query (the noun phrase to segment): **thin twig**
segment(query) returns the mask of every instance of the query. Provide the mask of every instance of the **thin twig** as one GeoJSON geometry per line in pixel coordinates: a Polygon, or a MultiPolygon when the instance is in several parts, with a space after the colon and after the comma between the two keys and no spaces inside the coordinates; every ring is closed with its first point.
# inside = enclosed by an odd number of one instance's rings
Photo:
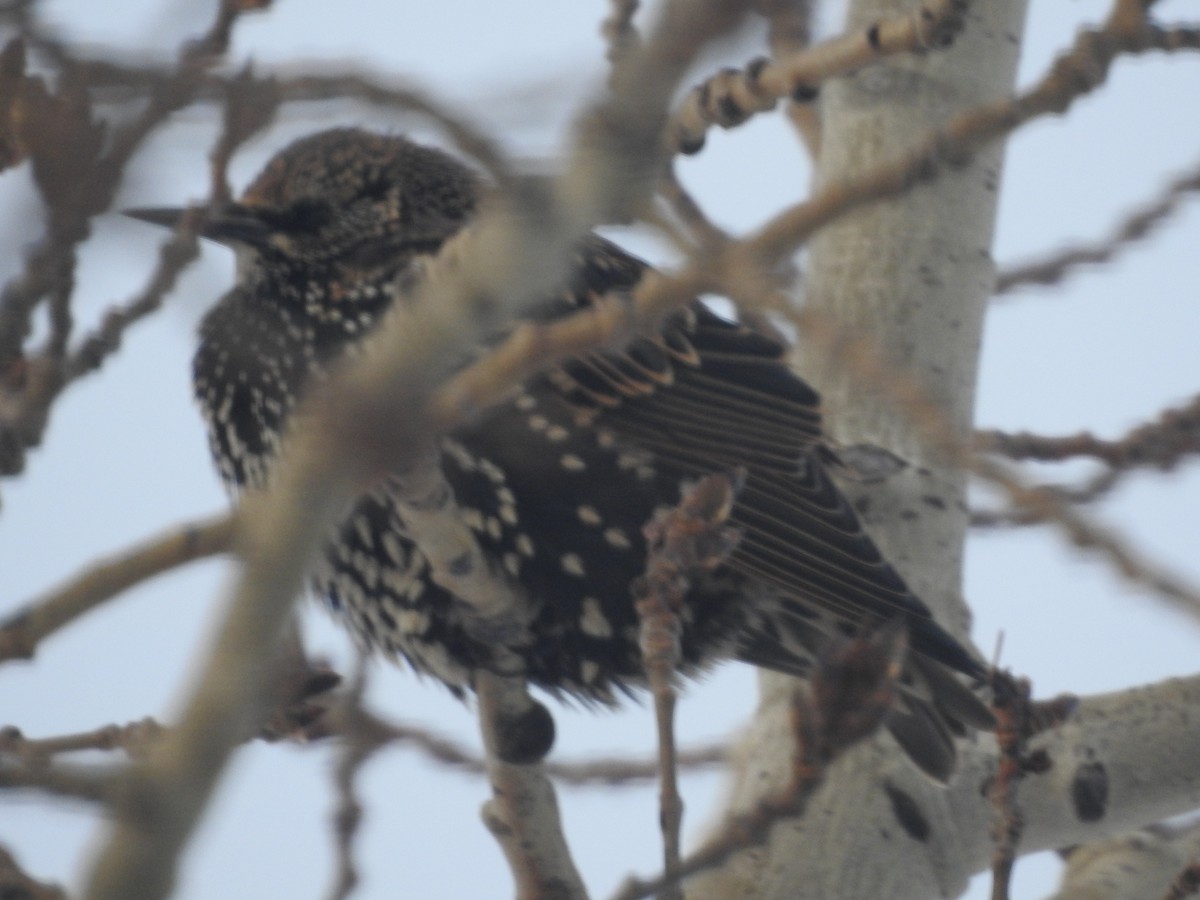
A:
{"type": "MultiPolygon", "coordinates": [[[[678,788],[674,713],[676,697],[676,674],[681,661],[681,614],[692,580],[724,563],[739,541],[740,531],[725,524],[745,478],[744,471],[731,474],[719,474],[702,477],[686,492],[674,509],[644,526],[648,549],[646,574],[633,583],[635,606],[641,621],[640,642],[641,652],[655,704],[660,773],[660,822],[664,843],[664,873],[672,879],[679,866],[683,804],[678,788]]],[[[682,892],[673,880],[659,894],[660,900],[682,900],[682,892]]]]}
{"type": "Polygon", "coordinates": [[[1119,574],[1132,581],[1147,586],[1158,597],[1195,620],[1200,619],[1200,591],[1183,577],[1144,558],[1121,537],[1088,520],[1065,501],[1051,494],[1031,487],[1012,470],[986,458],[977,457],[971,466],[974,472],[1005,491],[1015,505],[1028,510],[1039,520],[1049,520],[1061,527],[1076,546],[1096,551],[1112,565],[1119,574]]]}
{"type": "MultiPolygon", "coordinates": [[[[1048,73],[1029,90],[1015,98],[986,104],[959,113],[902,157],[851,180],[827,186],[813,197],[777,215],[747,244],[732,249],[730,257],[746,255],[751,263],[748,270],[769,270],[771,262],[788,257],[819,228],[866,204],[877,202],[903,193],[949,169],[959,168],[969,162],[980,150],[1037,117],[1064,113],[1073,103],[1102,85],[1114,61],[1121,56],[1178,48],[1179,35],[1153,27],[1146,21],[1144,11],[1132,20],[1123,14],[1125,0],[1120,1],[1104,27],[1081,31],[1071,49],[1058,58],[1048,73]]],[[[741,294],[736,285],[731,285],[735,298],[741,294]]]]}
{"type": "MultiPolygon", "coordinates": [[[[1200,452],[1200,394],[1185,404],[1165,410],[1151,421],[1132,429],[1118,439],[1104,440],[1086,432],[1064,436],[1045,436],[1022,432],[978,431],[975,437],[977,449],[982,452],[1002,455],[1011,459],[1055,462],[1080,458],[1094,458],[1106,464],[1105,469],[1079,486],[1055,485],[1039,485],[1029,489],[1051,497],[1052,502],[1077,505],[1093,502],[1112,490],[1124,476],[1142,467],[1153,467],[1162,471],[1171,471],[1185,459],[1200,452]]],[[[971,524],[975,527],[1015,526],[1037,524],[1046,521],[1027,506],[1007,509],[973,511],[971,524]]]]}
{"type": "Polygon", "coordinates": [[[694,88],[673,115],[667,131],[673,151],[690,154],[703,148],[707,131],[713,124],[728,129],[741,124],[754,114],[773,109],[777,101],[788,96],[798,102],[810,102],[816,95],[817,85],[828,79],[854,72],[895,54],[923,52],[930,48],[948,46],[962,26],[965,0],[930,0],[922,6],[922,15],[905,14],[772,60],[756,59],[742,69],[726,69],[694,88]]]}
{"type": "Polygon", "coordinates": [[[158,310],[166,297],[175,286],[181,273],[198,256],[198,244],[194,219],[188,217],[160,249],[158,262],[143,290],[125,305],[109,310],[98,330],[84,339],[63,365],[63,386],[99,368],[120,348],[123,335],[131,325],[158,310]]]}
{"type": "Polygon", "coordinates": [[[1030,285],[1049,286],[1056,285],[1082,266],[1103,264],[1152,235],[1155,229],[1182,209],[1187,198],[1200,190],[1200,167],[1194,167],[1192,171],[1173,180],[1157,199],[1129,214],[1110,231],[1109,236],[1097,242],[1067,247],[1043,258],[1006,269],[997,274],[995,294],[999,296],[1030,285]]]}
{"type": "Polygon", "coordinates": [[[363,715],[362,701],[366,685],[368,669],[365,656],[360,654],[356,662],[354,674],[350,681],[349,691],[340,707],[341,719],[339,729],[342,735],[343,747],[333,776],[338,798],[334,819],[335,847],[337,863],[334,884],[329,894],[329,900],[345,900],[350,897],[358,883],[359,876],[354,857],[354,842],[361,824],[363,813],[362,805],[357,796],[355,782],[365,763],[388,742],[388,736],[371,727],[371,719],[363,715]]]}
{"type": "Polygon", "coordinates": [[[16,728],[9,726],[0,729],[0,755],[15,757],[27,765],[43,766],[55,755],[86,750],[106,750],[121,749],[132,758],[143,758],[149,745],[160,737],[163,729],[154,719],[148,717],[125,725],[109,725],[90,731],[38,739],[27,738],[16,728]]]}
{"type": "MultiPolygon", "coordinates": [[[[812,25],[814,13],[814,0],[759,0],[759,11],[768,20],[768,43],[773,58],[777,60],[789,58],[810,48],[812,43],[812,25]]],[[[801,92],[799,98],[793,90],[793,95],[786,101],[785,113],[812,159],[817,159],[820,142],[820,121],[816,105],[811,102],[811,96],[801,92]]]]}
{"type": "Polygon", "coordinates": [[[764,798],[751,811],[730,818],[704,846],[684,859],[674,871],[647,880],[629,879],[614,896],[612,900],[636,900],[655,895],[697,873],[721,866],[736,853],[765,843],[773,825],[783,819],[800,817],[823,780],[831,764],[849,748],[873,734],[883,724],[895,701],[895,683],[906,644],[904,628],[890,626],[872,635],[864,635],[848,641],[818,659],[806,690],[797,692],[793,707],[794,764],[788,786],[778,794],[764,798]]]}
{"type": "Polygon", "coordinates": [[[606,58],[614,70],[639,46],[640,38],[633,21],[640,4],[638,0],[610,0],[611,13],[602,23],[601,32],[606,42],[606,58]]]}
{"type": "Polygon", "coordinates": [[[0,790],[33,789],[67,799],[81,800],[111,805],[123,794],[128,767],[124,765],[116,766],[87,766],[58,763],[36,766],[10,762],[0,757],[0,790]]]}
{"type": "MultiPolygon", "coordinates": [[[[1078,485],[1058,484],[1036,484],[1029,487],[1031,491],[1048,495],[1055,502],[1076,506],[1090,504],[1102,498],[1120,483],[1122,476],[1129,473],[1131,469],[1108,469],[1078,485]]],[[[970,515],[970,527],[982,529],[1022,527],[1043,524],[1047,521],[1044,516],[1027,505],[1023,506],[1010,505],[1004,508],[990,509],[972,508],[970,515]]]]}
{"type": "Polygon", "coordinates": [[[480,671],[475,684],[492,798],[483,806],[483,819],[504,853],[515,880],[517,900],[534,900],[545,897],[582,900],[588,895],[573,860],[563,832],[554,790],[539,764],[553,737],[553,724],[548,712],[529,696],[523,679],[480,671]],[[516,758],[511,747],[530,740],[529,733],[534,732],[535,758],[527,761],[516,758]],[[550,742],[538,736],[549,728],[550,742]]]}
{"type": "Polygon", "coordinates": [[[87,69],[64,51],[58,58],[62,70],[52,88],[39,76],[19,79],[18,141],[29,162],[47,213],[46,234],[29,254],[23,274],[7,283],[0,297],[0,387],[7,388],[11,398],[0,407],[0,475],[18,474],[23,469],[26,450],[40,445],[53,404],[72,378],[95,368],[116,348],[122,329],[155,309],[180,269],[195,255],[194,240],[182,233],[164,255],[148,289],[126,309],[114,314],[73,360],[66,355],[73,325],[71,305],[78,245],[90,235],[90,219],[108,209],[130,159],[147,137],[173,113],[193,100],[205,75],[228,46],[233,25],[243,12],[268,5],[258,0],[223,0],[208,33],[180,49],[176,67],[167,76],[144,81],[135,114],[111,129],[96,113],[87,69]],[[51,322],[50,335],[41,351],[28,356],[24,345],[31,332],[33,313],[44,302],[51,322]]]}
{"type": "Polygon", "coordinates": [[[62,586],[26,604],[0,624],[0,661],[32,658],[41,641],[75,619],[137,584],[166,571],[196,560],[225,552],[230,548],[234,526],[233,518],[228,515],[185,525],[89,567],[62,586]]]}
{"type": "Polygon", "coordinates": [[[658,186],[658,194],[664,200],[686,230],[691,241],[701,249],[694,252],[700,253],[723,247],[731,241],[731,236],[712,221],[705,213],[701,206],[680,182],[673,162],[668,162],[660,175],[658,186]]]}
{"type": "Polygon", "coordinates": [[[1187,455],[1200,452],[1200,394],[1183,404],[1164,410],[1152,420],[1129,431],[1117,440],[1104,440],[1086,432],[1065,436],[1045,436],[1021,432],[1015,434],[997,431],[981,431],[976,433],[976,444],[981,451],[1000,454],[1015,460],[1060,461],[1081,457],[1097,459],[1117,469],[1139,466],[1152,466],[1168,472],[1187,455]]]}
{"type": "Polygon", "coordinates": [[[22,870],[14,857],[4,846],[0,845],[0,897],[9,898],[13,900],[67,900],[67,895],[62,889],[55,885],[46,884],[35,879],[22,870]]]}
{"type": "Polygon", "coordinates": [[[994,699],[993,710],[997,720],[996,736],[999,753],[998,769],[990,785],[989,796],[996,813],[992,828],[994,845],[992,875],[992,900],[1008,900],[1019,840],[1024,829],[1024,816],[1017,802],[1018,789],[1026,774],[1044,772],[1051,763],[1044,753],[1029,753],[1029,741],[1038,734],[1061,725],[1076,711],[1078,699],[1068,694],[1039,704],[1031,701],[1031,684],[1026,679],[1015,679],[1005,672],[993,670],[991,680],[994,699]]]}
{"type": "MultiPolygon", "coordinates": [[[[308,745],[332,738],[349,736],[347,716],[342,713],[346,698],[321,696],[337,684],[338,678],[325,667],[313,666],[286,698],[267,728],[251,738],[270,742],[287,741],[308,745]]],[[[52,756],[81,750],[122,751],[135,760],[143,757],[153,743],[160,740],[169,728],[150,716],[135,722],[105,725],[89,731],[31,739],[11,725],[0,726],[0,754],[16,757],[27,764],[40,765],[52,756]]],[[[486,763],[479,754],[423,726],[386,719],[360,706],[354,711],[355,727],[387,744],[413,748],[438,765],[472,775],[486,774],[486,763]]],[[[547,775],[564,786],[578,788],[632,786],[659,778],[658,758],[598,757],[572,760],[547,761],[543,765],[547,775]]],[[[696,770],[720,767],[727,762],[729,750],[726,744],[716,743],[680,749],[675,757],[680,770],[696,770]]]]}

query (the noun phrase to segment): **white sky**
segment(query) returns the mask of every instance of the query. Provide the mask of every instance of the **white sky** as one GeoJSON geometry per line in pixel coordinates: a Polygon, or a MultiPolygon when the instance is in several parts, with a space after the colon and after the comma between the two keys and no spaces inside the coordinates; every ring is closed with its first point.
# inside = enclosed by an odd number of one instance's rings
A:
{"type": "MultiPolygon", "coordinates": [[[[195,322],[232,279],[232,255],[214,246],[188,274],[162,314],[134,329],[102,375],[75,386],[56,409],[46,440],[21,479],[4,483],[0,530],[0,614],[51,586],[96,556],[223,505],[187,382],[195,322]]],[[[1064,289],[1031,291],[997,306],[988,320],[978,410],[979,425],[1059,434],[1087,428],[1109,438],[1197,391],[1196,335],[1200,333],[1200,204],[1193,202],[1150,242],[1127,251],[1115,265],[1074,277],[1064,289]]],[[[601,1],[514,0],[510,3],[277,0],[277,9],[239,24],[232,60],[271,65],[367,66],[414,83],[503,136],[506,149],[521,157],[546,159],[562,141],[573,109],[602,82],[601,1]]],[[[1002,265],[1073,241],[1102,238],[1126,210],[1151,198],[1170,177],[1200,162],[1200,59],[1181,55],[1120,62],[1108,86],[1060,120],[1039,122],[1010,143],[996,253],[1002,265]]],[[[988,652],[1004,631],[1004,663],[1032,677],[1040,693],[1105,691],[1195,671],[1197,629],[1049,530],[976,536],[969,547],[966,592],[976,612],[975,638],[988,652]]],[[[212,561],[141,587],[47,642],[32,665],[6,665],[0,673],[0,720],[35,738],[172,713],[216,614],[227,567],[212,561]]],[[[178,896],[190,900],[218,896],[323,897],[332,876],[330,747],[253,746],[239,753],[184,867],[178,896]]],[[[409,750],[390,750],[370,763],[359,783],[369,811],[359,846],[363,897],[477,898],[510,896],[508,869],[476,814],[488,791],[484,781],[445,772],[409,750]]],[[[809,172],[779,118],[766,116],[733,134],[714,134],[701,157],[682,166],[688,183],[722,225],[744,231],[805,190],[809,172]]],[[[653,789],[562,789],[567,833],[589,888],[603,898],[630,872],[655,872],[660,854],[653,789]]],[[[1200,468],[1194,463],[1174,475],[1138,475],[1097,511],[1103,521],[1128,530],[1140,550],[1200,584],[1196,547],[1200,468]]],[[[71,39],[165,57],[207,24],[211,3],[126,0],[114,5],[62,0],[43,5],[71,39]]],[[[83,849],[98,837],[95,820],[84,807],[6,796],[0,811],[0,837],[30,873],[78,886],[83,849]]],[[[207,152],[217,126],[209,112],[189,109],[146,152],[119,205],[172,204],[203,195],[207,152]]],[[[101,219],[82,260],[78,315],[83,327],[143,284],[160,234],[112,214],[101,219]]],[[[371,700],[383,712],[477,744],[472,715],[438,688],[378,665],[371,700]]],[[[611,716],[556,709],[559,759],[651,750],[653,733],[650,710],[637,707],[611,716]]],[[[753,712],[752,671],[731,664],[689,691],[680,715],[684,743],[728,735],[753,712]]],[[[232,170],[238,188],[290,137],[339,123],[430,134],[427,123],[327,105],[289,109],[279,126],[249,145],[232,170]]],[[[1108,5],[1098,0],[1033,0],[1021,82],[1033,80],[1082,23],[1101,19],[1108,5]]],[[[0,223],[0,276],[9,277],[38,228],[26,172],[0,174],[0,190],[11,214],[0,223]]],[[[692,775],[684,782],[688,829],[696,833],[719,799],[720,776],[692,775]]],[[[1015,898],[1042,896],[1051,889],[1057,864],[1045,854],[1018,864],[1015,898]]],[[[348,642],[314,609],[310,644],[347,670],[348,642]]],[[[1157,6],[1162,20],[1196,14],[1192,3],[1157,6]]],[[[760,50],[751,49],[721,61],[734,65],[760,50]]],[[[978,878],[969,897],[988,895],[978,878]]]]}

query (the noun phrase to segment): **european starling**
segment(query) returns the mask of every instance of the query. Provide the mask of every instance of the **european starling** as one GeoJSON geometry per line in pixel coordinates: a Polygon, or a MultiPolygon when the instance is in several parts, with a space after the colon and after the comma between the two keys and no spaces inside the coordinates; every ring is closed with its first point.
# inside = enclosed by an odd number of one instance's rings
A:
{"type": "MultiPolygon", "coordinates": [[[[538,606],[529,633],[511,646],[531,682],[552,692],[601,703],[644,682],[631,584],[647,564],[643,525],[680,499],[682,485],[707,474],[740,468],[747,474],[729,519],[743,534],[729,561],[692,585],[681,614],[682,672],[692,675],[727,657],[802,676],[828,636],[850,634],[867,622],[901,620],[907,625],[910,651],[890,729],[922,769],[944,778],[954,765],[951,732],[988,723],[988,711],[949,669],[980,679],[981,665],[941,627],[878,551],[829,475],[838,458],[823,442],[817,394],[788,368],[781,342],[719,316],[698,300],[668,319],[660,332],[615,351],[591,351],[528,381],[512,399],[440,440],[441,464],[467,522],[498,571],[517,581],[538,606]]],[[[474,172],[444,153],[397,137],[337,128],[297,141],[276,156],[243,195],[207,222],[203,235],[238,251],[238,281],[202,322],[193,380],[220,476],[235,491],[266,486],[299,399],[368,334],[397,296],[402,277],[471,220],[481,191],[474,172]]],[[[361,497],[329,544],[312,586],[365,643],[462,692],[497,649],[471,636],[461,606],[429,577],[428,566],[385,485],[361,497]]],[[[648,265],[594,235],[580,243],[567,284],[536,308],[544,320],[563,316],[636,286],[648,265]]],[[[173,224],[180,210],[132,210],[133,216],[160,224],[173,224]]]]}

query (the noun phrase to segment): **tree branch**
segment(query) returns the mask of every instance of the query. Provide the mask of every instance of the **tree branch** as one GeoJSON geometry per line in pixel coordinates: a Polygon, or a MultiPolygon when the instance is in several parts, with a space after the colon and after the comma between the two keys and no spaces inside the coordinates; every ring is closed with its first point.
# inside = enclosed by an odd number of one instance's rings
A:
{"type": "Polygon", "coordinates": [[[822,81],[861,70],[893,55],[923,52],[933,47],[947,47],[962,28],[966,0],[928,0],[917,12],[875,22],[870,26],[770,60],[759,58],[740,70],[726,69],[692,89],[674,115],[668,129],[674,151],[692,155],[703,149],[707,129],[714,125],[726,128],[736,127],[755,114],[773,109],[777,101],[788,96],[799,104],[813,100],[822,81]]]}
{"type": "Polygon", "coordinates": [[[41,641],[77,618],[143,581],[193,561],[230,550],[234,528],[234,519],[227,515],[184,525],[154,539],[90,566],[67,583],[43,596],[30,601],[0,624],[0,661],[32,658],[41,641]]]}
{"type": "Polygon", "coordinates": [[[1070,246],[1040,259],[1014,266],[1002,271],[997,275],[995,293],[999,296],[1033,285],[1044,286],[1057,285],[1081,266],[1104,264],[1151,236],[1157,228],[1180,210],[1189,196],[1200,190],[1200,166],[1174,179],[1157,199],[1129,214],[1111,230],[1108,237],[1093,243],[1070,246]]]}

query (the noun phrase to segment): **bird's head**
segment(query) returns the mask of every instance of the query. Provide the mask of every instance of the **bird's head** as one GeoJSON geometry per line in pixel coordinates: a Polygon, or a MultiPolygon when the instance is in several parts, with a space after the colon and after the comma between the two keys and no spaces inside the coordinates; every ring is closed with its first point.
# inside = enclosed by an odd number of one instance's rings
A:
{"type": "MultiPolygon", "coordinates": [[[[414,256],[435,253],[443,242],[459,230],[475,209],[479,183],[471,170],[443,152],[414,143],[402,137],[381,135],[355,129],[332,129],[298,140],[276,155],[237,201],[211,212],[202,229],[203,236],[238,250],[243,272],[277,268],[320,271],[322,277],[353,280],[356,274],[376,280],[383,271],[397,271],[414,256]]],[[[142,208],[125,211],[130,217],[173,228],[183,214],[182,208],[142,208]]]]}

